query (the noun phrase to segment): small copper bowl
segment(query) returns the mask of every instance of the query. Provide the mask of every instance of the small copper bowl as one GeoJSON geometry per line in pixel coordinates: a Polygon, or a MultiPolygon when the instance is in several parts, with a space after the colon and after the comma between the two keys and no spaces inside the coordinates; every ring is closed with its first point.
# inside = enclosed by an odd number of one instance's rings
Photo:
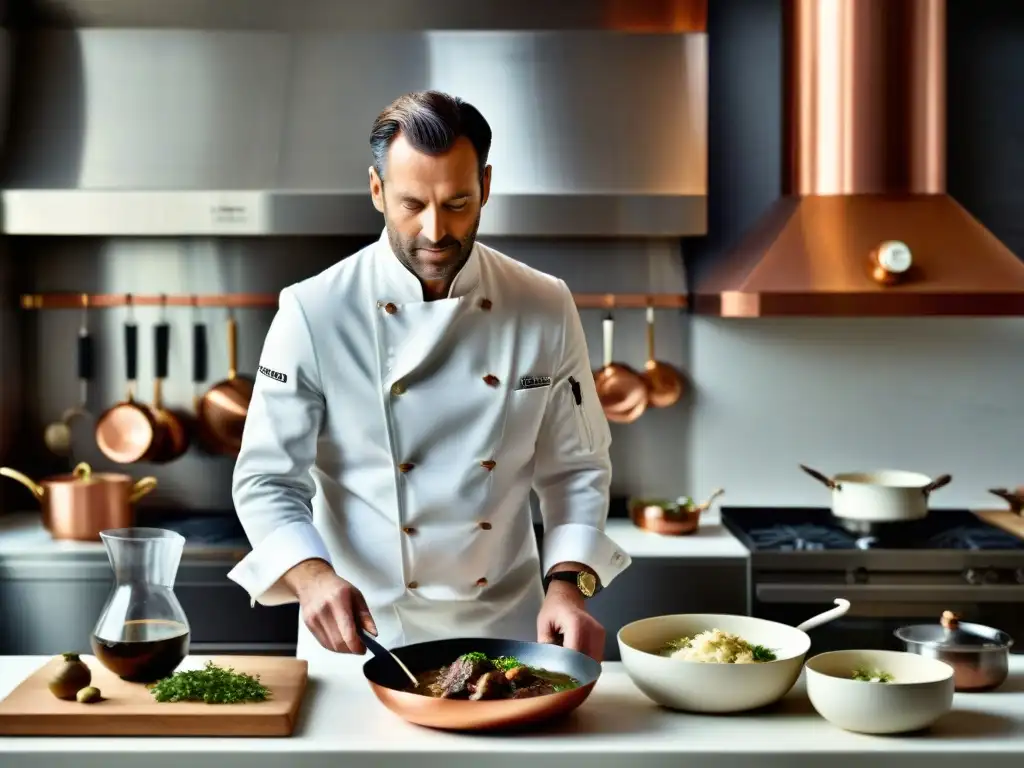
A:
{"type": "Polygon", "coordinates": [[[699,530],[701,514],[709,509],[713,501],[725,491],[718,489],[704,503],[696,504],[689,497],[682,497],[674,501],[659,499],[637,499],[629,501],[629,511],[632,522],[638,527],[657,534],[674,536],[689,535],[699,530]]]}

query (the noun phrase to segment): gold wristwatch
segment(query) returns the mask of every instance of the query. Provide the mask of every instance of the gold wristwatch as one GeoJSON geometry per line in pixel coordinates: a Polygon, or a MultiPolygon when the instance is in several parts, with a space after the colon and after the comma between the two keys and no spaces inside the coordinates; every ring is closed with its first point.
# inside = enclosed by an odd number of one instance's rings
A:
{"type": "Polygon", "coordinates": [[[584,598],[591,598],[602,589],[596,577],[589,571],[582,570],[578,571],[561,571],[550,575],[545,579],[544,586],[546,592],[551,581],[556,580],[569,582],[575,584],[577,588],[584,598]]]}

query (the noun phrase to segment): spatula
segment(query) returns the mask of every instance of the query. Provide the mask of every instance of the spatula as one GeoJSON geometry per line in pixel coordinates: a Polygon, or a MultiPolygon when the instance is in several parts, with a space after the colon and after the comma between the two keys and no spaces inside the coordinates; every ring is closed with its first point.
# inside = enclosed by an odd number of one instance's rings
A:
{"type": "Polygon", "coordinates": [[[358,632],[361,638],[367,647],[373,654],[376,658],[386,658],[392,663],[398,666],[406,677],[408,677],[414,686],[418,686],[418,680],[398,657],[378,642],[374,636],[361,627],[358,627],[358,632]]]}

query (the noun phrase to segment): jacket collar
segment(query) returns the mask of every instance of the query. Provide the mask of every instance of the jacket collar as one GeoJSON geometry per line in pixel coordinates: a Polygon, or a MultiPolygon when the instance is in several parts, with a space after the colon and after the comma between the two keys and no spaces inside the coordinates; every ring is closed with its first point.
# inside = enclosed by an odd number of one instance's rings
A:
{"type": "MultiPolygon", "coordinates": [[[[415,303],[424,303],[422,287],[418,279],[399,260],[393,251],[385,228],[376,244],[373,261],[375,269],[382,278],[388,292],[387,300],[408,304],[415,303]]],[[[447,299],[460,298],[467,295],[478,285],[480,277],[480,245],[476,242],[468,259],[454,279],[448,294],[447,299]]]]}

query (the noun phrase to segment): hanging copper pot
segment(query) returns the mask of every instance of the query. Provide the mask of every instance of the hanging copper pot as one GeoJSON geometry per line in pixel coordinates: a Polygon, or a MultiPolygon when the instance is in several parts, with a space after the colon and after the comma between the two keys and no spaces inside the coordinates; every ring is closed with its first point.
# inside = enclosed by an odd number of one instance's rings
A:
{"type": "Polygon", "coordinates": [[[610,314],[603,319],[603,339],[604,365],[595,375],[595,383],[599,399],[608,421],[618,423],[633,423],[645,412],[648,402],[648,389],[645,381],[632,367],[613,361],[614,320],[610,314]]]}

